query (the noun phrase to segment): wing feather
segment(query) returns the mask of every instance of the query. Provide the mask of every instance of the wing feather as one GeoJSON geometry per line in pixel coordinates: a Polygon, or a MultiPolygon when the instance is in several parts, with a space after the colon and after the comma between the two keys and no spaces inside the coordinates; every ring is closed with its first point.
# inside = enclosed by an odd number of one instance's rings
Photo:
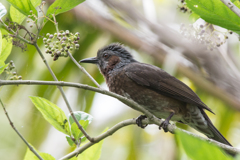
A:
{"type": "Polygon", "coordinates": [[[153,90],[159,93],[187,103],[194,104],[209,111],[213,113],[211,109],[204,104],[194,91],[193,91],[185,84],[179,80],[169,74],[163,70],[155,66],[147,64],[136,62],[135,63],[131,63],[124,68],[125,72],[126,75],[132,80],[138,84],[144,86],[153,90]]]}

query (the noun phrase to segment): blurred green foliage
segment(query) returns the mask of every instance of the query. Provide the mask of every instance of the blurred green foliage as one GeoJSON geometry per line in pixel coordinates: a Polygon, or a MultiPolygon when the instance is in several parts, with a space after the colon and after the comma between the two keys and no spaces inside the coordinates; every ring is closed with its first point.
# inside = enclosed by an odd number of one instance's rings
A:
{"type": "Polygon", "coordinates": [[[177,139],[186,152],[188,156],[192,159],[197,160],[219,160],[233,160],[233,158],[228,155],[224,154],[223,150],[222,150],[216,146],[207,142],[208,141],[204,141],[192,136],[180,131],[177,131],[176,135],[177,137],[177,139]]]}

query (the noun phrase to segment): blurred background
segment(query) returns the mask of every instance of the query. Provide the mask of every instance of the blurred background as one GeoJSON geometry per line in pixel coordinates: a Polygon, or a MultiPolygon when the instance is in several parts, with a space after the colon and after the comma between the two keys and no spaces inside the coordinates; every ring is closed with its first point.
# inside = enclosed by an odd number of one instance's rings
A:
{"type": "MultiPolygon", "coordinates": [[[[230,142],[234,146],[240,148],[240,116],[239,112],[240,108],[239,99],[240,95],[239,52],[239,44],[237,35],[227,33],[228,31],[216,28],[222,32],[211,30],[209,34],[215,34],[222,45],[216,48],[215,41],[211,36],[207,41],[200,39],[194,34],[199,32],[199,26],[207,24],[202,20],[198,20],[192,26],[193,21],[188,10],[182,9],[183,4],[177,0],[89,0],[71,10],[56,17],[59,25],[59,30],[68,30],[80,33],[80,49],[73,52],[74,58],[78,61],[84,58],[96,56],[98,49],[113,42],[119,42],[125,45],[138,61],[155,65],[162,68],[182,81],[192,88],[207,105],[214,111],[216,115],[207,113],[216,127],[230,142]]],[[[58,105],[68,115],[68,111],[58,89],[53,86],[2,86],[0,96],[15,126],[30,143],[41,152],[49,153],[58,159],[73,150],[67,143],[65,136],[50,125],[30,101],[29,96],[36,96],[43,97],[58,105]]],[[[158,126],[150,125],[143,130],[135,125],[123,128],[104,140],[102,151],[101,160],[177,160],[188,160],[184,152],[178,145],[174,135],[158,130],[158,126]]],[[[94,118],[87,130],[91,136],[97,136],[106,128],[126,119],[135,118],[142,113],[135,111],[113,98],[86,90],[64,87],[69,101],[75,111],[81,110],[91,114],[94,118]]],[[[53,80],[51,76],[34,47],[29,46],[24,53],[21,49],[14,47],[6,62],[13,60],[15,64],[17,73],[22,76],[24,80],[38,80],[49,81],[53,80]]],[[[23,159],[27,147],[12,129],[2,109],[0,109],[0,160],[19,160],[23,159]]],[[[95,86],[77,67],[69,58],[60,58],[55,62],[51,56],[44,54],[59,80],[80,83],[95,86]]],[[[102,87],[107,89],[104,79],[95,65],[87,64],[81,64],[97,81],[102,87]]],[[[48,22],[42,30],[41,35],[56,32],[53,24],[48,22]]],[[[184,125],[176,124],[177,126],[198,134],[198,132],[184,125]]],[[[9,11],[9,5],[5,0],[1,1],[9,11]]],[[[48,0],[46,0],[48,6],[54,1],[48,0]]],[[[44,51],[41,38],[39,44],[44,51]]],[[[23,25],[30,26],[25,21],[23,25]]]]}

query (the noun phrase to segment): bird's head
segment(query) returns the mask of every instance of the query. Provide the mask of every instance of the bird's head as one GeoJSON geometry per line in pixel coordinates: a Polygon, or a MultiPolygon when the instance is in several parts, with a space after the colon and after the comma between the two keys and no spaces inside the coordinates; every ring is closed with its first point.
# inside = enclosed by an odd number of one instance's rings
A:
{"type": "Polygon", "coordinates": [[[98,50],[97,55],[97,57],[89,58],[84,59],[79,62],[84,63],[90,63],[97,64],[100,70],[104,75],[108,73],[108,72],[118,68],[120,68],[132,62],[136,62],[136,60],[134,60],[131,54],[121,45],[117,43],[112,43],[114,44],[111,44],[98,50]]]}

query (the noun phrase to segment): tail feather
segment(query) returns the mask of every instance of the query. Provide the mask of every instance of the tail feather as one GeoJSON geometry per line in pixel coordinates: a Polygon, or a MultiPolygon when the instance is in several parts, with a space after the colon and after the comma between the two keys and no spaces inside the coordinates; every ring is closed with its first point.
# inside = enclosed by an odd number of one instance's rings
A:
{"type": "MultiPolygon", "coordinates": [[[[232,146],[226,139],[215,127],[212,123],[208,116],[207,115],[204,111],[203,109],[200,109],[201,112],[204,117],[207,121],[208,128],[203,130],[199,128],[199,131],[206,135],[207,137],[222,143],[227,145],[232,146]],[[212,134],[209,134],[209,130],[210,128],[210,133],[212,134]]],[[[225,152],[233,156],[236,156],[236,153],[233,153],[229,151],[225,150],[225,152]]]]}
{"type": "MultiPolygon", "coordinates": [[[[221,143],[225,144],[229,146],[232,146],[226,139],[215,127],[212,123],[208,116],[207,115],[202,108],[194,107],[190,106],[189,108],[190,114],[191,116],[186,116],[183,122],[184,122],[190,126],[194,128],[205,135],[209,138],[217,141],[221,143]]],[[[233,153],[230,151],[225,150],[225,152],[226,152],[231,155],[234,156],[237,154],[233,153]]]]}
{"type": "MultiPolygon", "coordinates": [[[[201,109],[200,109],[202,114],[207,121],[208,127],[208,129],[210,129],[212,134],[211,135],[210,137],[207,133],[206,135],[207,137],[222,143],[227,145],[232,146],[226,139],[215,127],[212,123],[211,121],[205,112],[201,109]]],[[[204,133],[204,129],[203,131],[200,131],[204,133]]]]}

